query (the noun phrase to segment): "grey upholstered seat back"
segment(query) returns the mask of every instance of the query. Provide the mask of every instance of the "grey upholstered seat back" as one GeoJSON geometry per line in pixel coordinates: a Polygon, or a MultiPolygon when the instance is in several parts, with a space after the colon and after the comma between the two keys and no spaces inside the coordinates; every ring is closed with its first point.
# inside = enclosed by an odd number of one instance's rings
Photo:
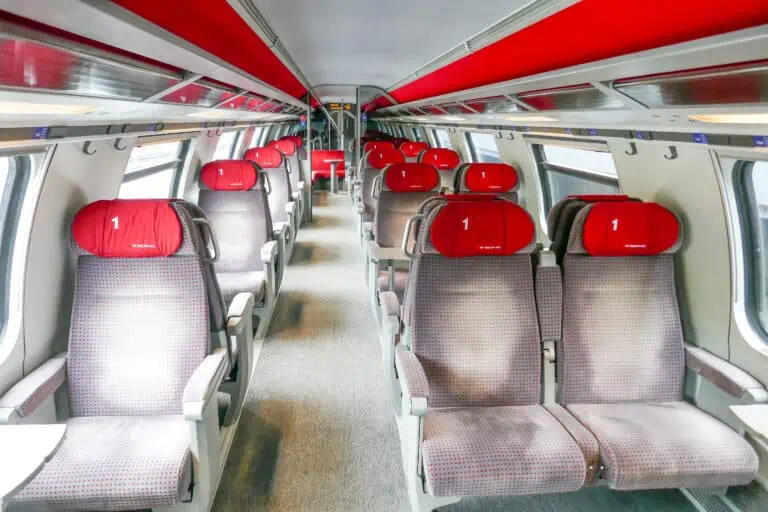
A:
{"type": "Polygon", "coordinates": [[[275,147],[250,148],[244,155],[244,159],[255,163],[266,173],[268,182],[268,192],[267,196],[272,223],[289,222],[285,206],[292,200],[292,191],[284,157],[275,147]]]}
{"type": "Polygon", "coordinates": [[[299,191],[299,182],[303,180],[301,176],[301,169],[298,156],[298,149],[294,154],[286,157],[286,159],[288,166],[290,183],[291,189],[293,193],[299,191]]]}
{"type": "Polygon", "coordinates": [[[563,333],[558,360],[560,380],[560,400],[564,403],[598,403],[681,400],[684,368],[684,351],[675,284],[672,252],[679,248],[679,241],[666,252],[651,256],[594,256],[587,254],[582,239],[587,217],[595,205],[590,204],[583,207],[575,216],[563,265],[563,333]]]}
{"type": "Polygon", "coordinates": [[[409,218],[414,216],[422,202],[437,195],[439,192],[399,193],[384,190],[380,192],[375,213],[374,230],[374,238],[381,247],[401,247],[405,227],[409,218]]]}
{"type": "Polygon", "coordinates": [[[365,221],[372,221],[375,216],[377,204],[376,200],[373,196],[373,186],[376,179],[380,175],[387,165],[405,162],[405,157],[401,152],[393,147],[386,146],[381,149],[368,151],[363,159],[364,163],[361,170],[361,196],[364,208],[363,217],[365,221]]]}
{"type": "MultiPolygon", "coordinates": [[[[180,206],[171,204],[183,227],[182,245],[172,255],[165,257],[103,257],[91,254],[74,243],[77,259],[75,296],[73,305],[67,364],[69,395],[72,416],[150,416],[182,414],[182,393],[191,375],[209,352],[209,331],[206,290],[201,262],[194,242],[195,230],[190,215],[180,206]]],[[[115,218],[109,215],[101,222],[105,225],[115,218]]]]}
{"type": "Polygon", "coordinates": [[[424,367],[430,388],[429,407],[496,406],[538,404],[540,399],[540,340],[534,292],[532,259],[533,241],[518,253],[508,256],[447,257],[436,252],[430,241],[431,226],[446,203],[430,208],[420,232],[410,270],[404,307],[404,319],[409,329],[411,346],[424,367]]]}

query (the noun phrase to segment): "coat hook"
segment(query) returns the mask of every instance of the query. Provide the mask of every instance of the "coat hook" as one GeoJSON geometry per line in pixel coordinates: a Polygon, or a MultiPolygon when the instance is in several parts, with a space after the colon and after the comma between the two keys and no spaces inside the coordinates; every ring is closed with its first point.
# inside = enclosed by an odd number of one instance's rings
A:
{"type": "Polygon", "coordinates": [[[96,153],[97,151],[96,149],[90,150],[91,145],[92,141],[86,141],[84,144],[82,149],[83,153],[90,156],[96,153]]]}
{"type": "Polygon", "coordinates": [[[630,148],[627,152],[625,149],[625,154],[630,155],[635,155],[638,153],[636,144],[634,143],[629,143],[630,148]]]}
{"type": "Polygon", "coordinates": [[[122,151],[124,150],[129,146],[126,144],[121,147],[120,148],[120,143],[122,140],[121,138],[117,138],[114,144],[114,148],[119,151],[122,151]]]}
{"type": "Polygon", "coordinates": [[[214,130],[208,130],[207,133],[207,137],[211,138],[212,137],[213,137],[214,130]]]}
{"type": "Polygon", "coordinates": [[[217,129],[216,131],[216,135],[219,136],[223,135],[223,131],[221,129],[217,129]]]}
{"type": "Polygon", "coordinates": [[[664,155],[664,158],[668,160],[673,160],[677,158],[678,156],[677,150],[675,146],[669,146],[669,149],[670,153],[664,155]]]}
{"type": "Polygon", "coordinates": [[[508,135],[507,141],[508,140],[514,140],[514,136],[513,132],[509,132],[508,135]]]}
{"type": "Polygon", "coordinates": [[[501,131],[499,131],[497,136],[496,138],[500,140],[503,139],[503,132],[501,131]]]}

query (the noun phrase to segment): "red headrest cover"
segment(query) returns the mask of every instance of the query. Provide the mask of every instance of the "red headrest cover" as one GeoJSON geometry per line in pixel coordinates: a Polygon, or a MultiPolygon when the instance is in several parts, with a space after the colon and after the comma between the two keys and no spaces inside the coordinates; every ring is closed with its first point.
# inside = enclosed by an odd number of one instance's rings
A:
{"type": "Polygon", "coordinates": [[[506,200],[494,201],[470,201],[466,202],[454,201],[446,203],[432,223],[430,230],[432,245],[441,255],[453,258],[484,255],[491,256],[502,256],[511,255],[530,245],[534,238],[535,232],[534,224],[529,214],[519,206],[506,200]]]}
{"type": "Polygon", "coordinates": [[[253,165],[248,160],[221,160],[210,162],[203,166],[200,173],[200,179],[206,186],[212,190],[219,191],[244,191],[249,190],[257,183],[257,174],[253,165]]]}
{"type": "Polygon", "coordinates": [[[393,164],[405,163],[405,155],[400,151],[392,147],[383,146],[369,152],[367,158],[367,162],[370,167],[374,169],[382,169],[388,165],[393,164]]]}
{"type": "Polygon", "coordinates": [[[292,142],[296,145],[297,148],[301,148],[303,146],[304,140],[302,137],[293,135],[295,136],[285,136],[280,140],[288,140],[292,142]]]}
{"type": "Polygon", "coordinates": [[[440,184],[440,177],[438,171],[431,165],[419,163],[401,163],[399,164],[391,164],[385,170],[383,179],[388,189],[394,192],[426,192],[434,189],[440,184]]]}
{"type": "Polygon", "coordinates": [[[502,163],[475,163],[467,166],[464,176],[465,184],[466,188],[472,192],[501,193],[509,192],[515,189],[518,183],[518,175],[516,169],[510,165],[502,163]]]}
{"type": "Polygon", "coordinates": [[[636,201],[608,202],[594,204],[587,214],[583,229],[582,238],[584,247],[588,254],[595,256],[614,256],[653,255],[665,252],[676,244],[680,235],[680,228],[678,220],[669,210],[656,203],[645,203],[636,201]]]}
{"type": "Polygon", "coordinates": [[[413,158],[417,157],[421,152],[429,148],[429,145],[425,142],[417,142],[407,141],[402,143],[399,147],[400,151],[404,153],[406,157],[413,158]]]}
{"type": "Polygon", "coordinates": [[[281,166],[283,161],[282,155],[278,150],[273,147],[264,147],[260,148],[252,148],[245,152],[244,159],[252,161],[258,164],[261,168],[266,169],[277,168],[281,166]]]}
{"type": "Polygon", "coordinates": [[[285,139],[273,141],[268,144],[269,147],[273,147],[281,153],[286,156],[292,156],[296,153],[297,147],[293,141],[285,139]]]}
{"type": "Polygon", "coordinates": [[[387,141],[370,141],[364,145],[364,153],[369,153],[367,152],[383,149],[385,148],[390,149],[396,149],[394,143],[387,141]]]}
{"type": "Polygon", "coordinates": [[[85,206],[75,216],[72,226],[73,239],[81,249],[100,257],[140,258],[145,257],[166,257],[174,253],[182,246],[183,230],[180,219],[167,199],[157,200],[100,200],[85,206]]]}
{"type": "Polygon", "coordinates": [[[452,170],[458,167],[460,163],[460,157],[458,153],[450,149],[444,148],[431,148],[421,154],[420,161],[434,166],[441,170],[452,170]]]}

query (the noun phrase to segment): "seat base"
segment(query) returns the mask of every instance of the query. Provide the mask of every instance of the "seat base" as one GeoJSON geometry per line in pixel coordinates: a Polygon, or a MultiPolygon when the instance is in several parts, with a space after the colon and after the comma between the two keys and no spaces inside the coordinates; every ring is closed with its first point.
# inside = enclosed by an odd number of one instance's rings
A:
{"type": "MultiPolygon", "coordinates": [[[[403,304],[405,290],[408,278],[408,270],[396,269],[394,273],[394,290],[390,290],[395,292],[401,305],[403,304]]],[[[389,271],[380,271],[377,281],[377,291],[380,293],[384,291],[389,291],[389,271]]]]}
{"type": "Polygon", "coordinates": [[[682,402],[600,404],[571,404],[566,408],[595,435],[599,443],[604,470],[601,476],[611,488],[619,490],[660,489],[667,488],[715,488],[746,484],[753,480],[758,470],[758,458],[753,448],[737,433],[715,418],[692,405],[682,402]]]}
{"type": "Polygon", "coordinates": [[[192,477],[189,426],[182,416],[163,416],[159,417],[89,417],[73,418],[67,421],[67,432],[58,451],[39,473],[12,501],[10,511],[23,504],[23,509],[39,507],[48,510],[134,510],[170,506],[180,502],[187,496],[192,477]]]}
{"type": "Polygon", "coordinates": [[[424,436],[422,451],[427,491],[434,496],[484,496],[517,495],[575,491],[584,486],[587,468],[584,455],[578,445],[557,419],[541,405],[525,406],[479,407],[450,409],[430,411],[424,419],[424,436]]]}

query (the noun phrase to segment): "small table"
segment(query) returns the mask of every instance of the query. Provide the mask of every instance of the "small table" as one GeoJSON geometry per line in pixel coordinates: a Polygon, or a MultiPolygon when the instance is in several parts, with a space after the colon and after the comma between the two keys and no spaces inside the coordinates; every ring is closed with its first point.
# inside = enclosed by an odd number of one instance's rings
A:
{"type": "Polygon", "coordinates": [[[337,193],[338,189],[338,183],[337,168],[340,163],[344,163],[344,159],[325,159],[324,162],[330,164],[331,171],[330,182],[331,189],[331,193],[337,193]]]}
{"type": "Polygon", "coordinates": [[[47,424],[45,425],[4,425],[0,427],[0,510],[4,510],[11,498],[34,478],[55,453],[63,440],[66,429],[66,424],[47,424]]]}
{"type": "Polygon", "coordinates": [[[752,436],[764,444],[768,441],[768,404],[751,404],[747,405],[736,405],[730,406],[731,410],[752,436]]]}

